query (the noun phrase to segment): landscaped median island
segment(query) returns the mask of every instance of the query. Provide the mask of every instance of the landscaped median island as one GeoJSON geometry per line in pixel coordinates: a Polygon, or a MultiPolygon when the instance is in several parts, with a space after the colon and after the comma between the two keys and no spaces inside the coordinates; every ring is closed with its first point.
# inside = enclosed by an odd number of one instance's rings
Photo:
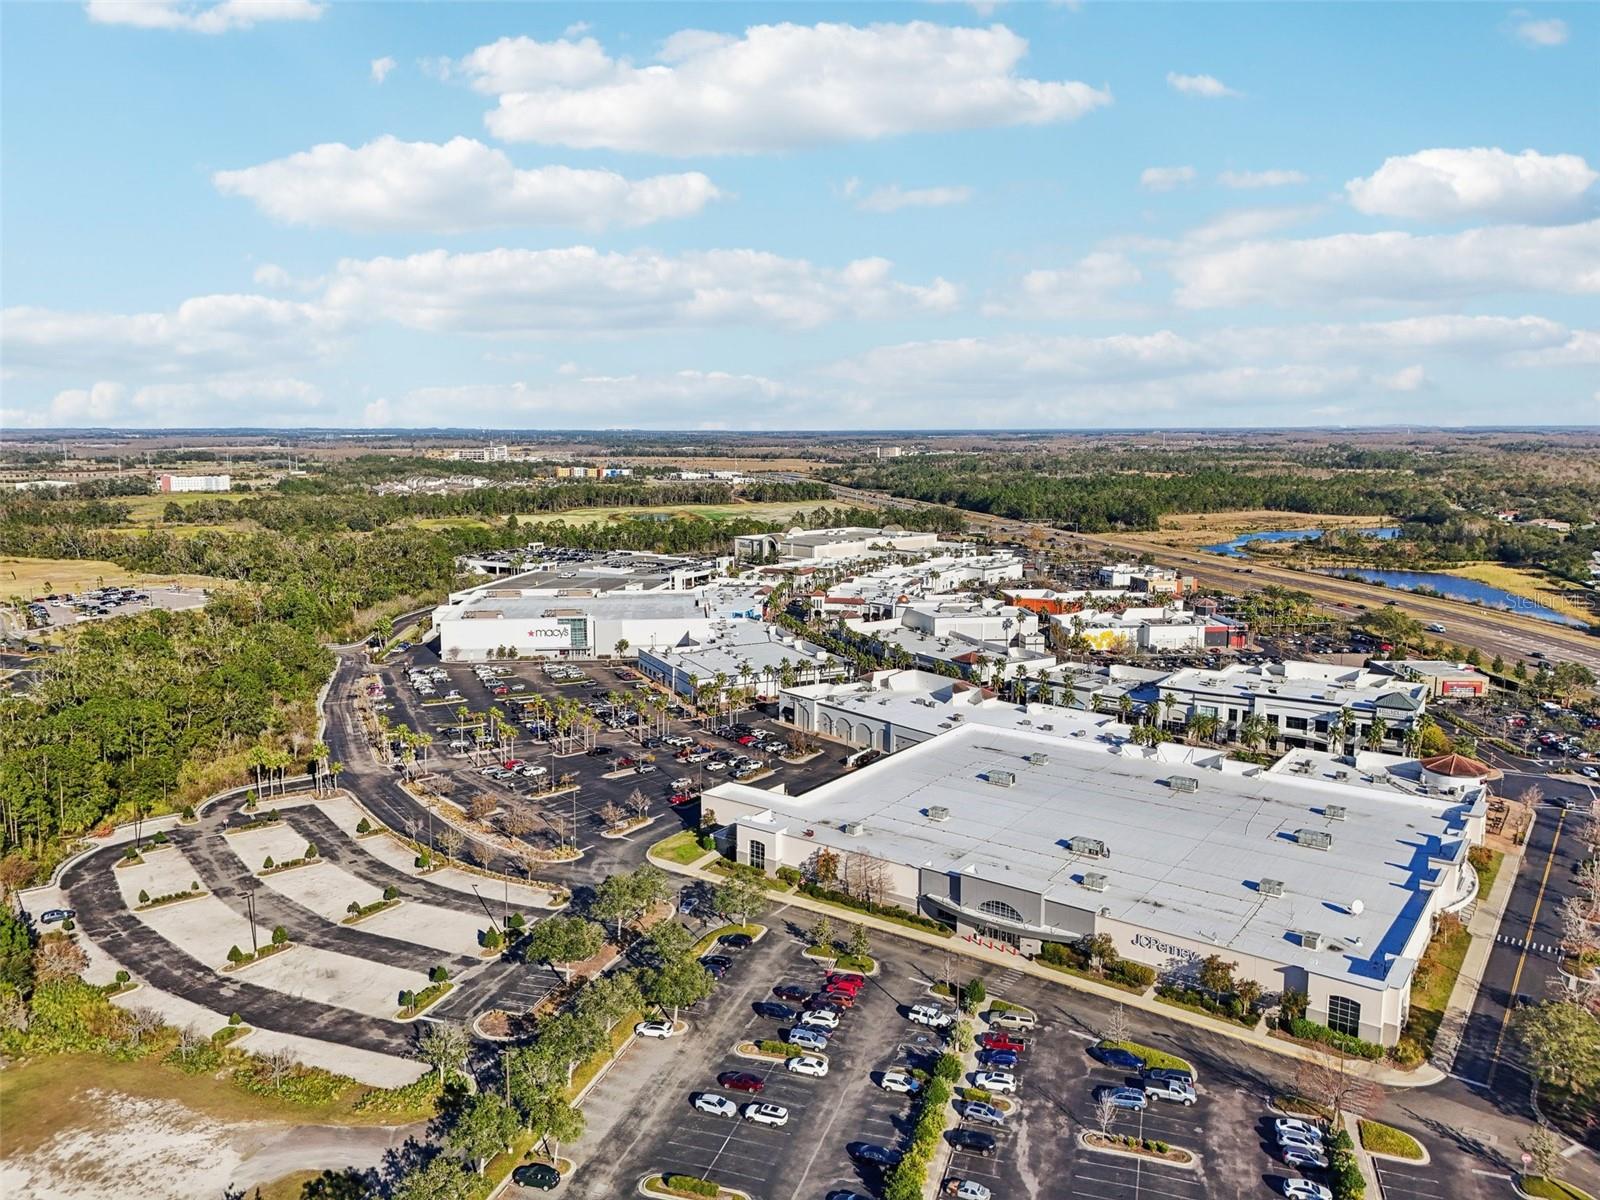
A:
{"type": "Polygon", "coordinates": [[[199,889],[197,880],[189,890],[170,893],[152,897],[145,889],[139,892],[135,911],[142,911],[180,902],[204,897],[210,894],[199,889]]]}
{"type": "Polygon", "coordinates": [[[925,1087],[916,1096],[916,1113],[908,1146],[900,1162],[888,1170],[882,1195],[888,1200],[916,1200],[924,1194],[929,1169],[942,1141],[947,1124],[954,1087],[959,1081],[964,1070],[962,1059],[946,1051],[937,1058],[925,1087]]]}
{"type": "Polygon", "coordinates": [[[1537,1176],[1523,1176],[1516,1181],[1516,1186],[1522,1194],[1547,1200],[1595,1200],[1589,1193],[1563,1181],[1537,1176]]]}
{"type": "Polygon", "coordinates": [[[1180,1057],[1140,1043],[1126,1040],[1101,1040],[1096,1047],[1103,1050],[1119,1049],[1129,1052],[1142,1060],[1147,1068],[1168,1069],[1188,1072],[1193,1077],[1198,1078],[1194,1068],[1189,1061],[1180,1057]]]}
{"type": "Polygon", "coordinates": [[[1362,1148],[1375,1155],[1420,1162],[1427,1157],[1422,1145],[1411,1135],[1402,1130],[1373,1120],[1361,1119],[1358,1123],[1358,1134],[1362,1148]]]}
{"type": "Polygon", "coordinates": [[[396,907],[402,903],[397,890],[392,885],[385,889],[383,896],[379,900],[363,905],[358,901],[352,901],[347,909],[348,915],[342,919],[341,923],[347,925],[355,925],[366,919],[386,910],[396,907]]]}
{"type": "Polygon", "coordinates": [[[397,1019],[404,1020],[414,1019],[453,990],[455,985],[449,981],[447,968],[438,965],[430,973],[430,984],[420,991],[402,991],[399,996],[400,1008],[397,1014],[397,1019]]]}
{"type": "Polygon", "coordinates": [[[639,1190],[642,1194],[654,1196],[702,1198],[709,1200],[749,1200],[748,1193],[735,1189],[722,1186],[712,1181],[690,1176],[675,1174],[655,1174],[640,1181],[639,1190]]]}
{"type": "Polygon", "coordinates": [[[227,955],[228,963],[221,969],[225,972],[234,972],[259,962],[267,958],[292,948],[294,944],[289,938],[288,930],[282,926],[278,926],[273,929],[270,944],[258,948],[250,952],[246,952],[236,945],[231,947],[227,955]]]}
{"type": "Polygon", "coordinates": [[[727,924],[712,930],[701,936],[694,944],[693,953],[698,956],[706,953],[724,937],[739,936],[749,937],[753,943],[762,939],[767,934],[767,927],[758,923],[727,924]]]}
{"type": "Polygon", "coordinates": [[[1157,1159],[1176,1166],[1189,1167],[1195,1164],[1196,1156],[1191,1152],[1157,1139],[1141,1138],[1137,1136],[1086,1131],[1080,1134],[1081,1143],[1087,1148],[1105,1153],[1122,1154],[1157,1159]]]}

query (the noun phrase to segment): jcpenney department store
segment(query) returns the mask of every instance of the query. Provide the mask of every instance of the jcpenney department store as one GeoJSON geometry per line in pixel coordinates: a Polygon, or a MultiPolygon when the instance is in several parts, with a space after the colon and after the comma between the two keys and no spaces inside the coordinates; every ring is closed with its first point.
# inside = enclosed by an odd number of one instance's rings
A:
{"type": "Polygon", "coordinates": [[[1483,835],[1488,793],[1478,777],[1441,774],[1398,756],[1361,754],[1345,759],[1299,750],[1270,770],[1183,746],[1139,747],[1113,721],[1086,715],[1052,733],[964,724],[797,797],[731,783],[707,791],[703,804],[726,826],[721,837],[738,860],[771,871],[782,865],[807,868],[821,849],[872,863],[889,901],[951,922],[961,936],[1006,944],[1025,954],[1093,934],[1109,934],[1122,955],[1180,977],[1209,955],[1218,954],[1271,995],[1290,988],[1308,994],[1311,1019],[1372,1041],[1394,1044],[1407,1017],[1412,974],[1439,915],[1470,903],[1478,883],[1466,853],[1483,835]]]}

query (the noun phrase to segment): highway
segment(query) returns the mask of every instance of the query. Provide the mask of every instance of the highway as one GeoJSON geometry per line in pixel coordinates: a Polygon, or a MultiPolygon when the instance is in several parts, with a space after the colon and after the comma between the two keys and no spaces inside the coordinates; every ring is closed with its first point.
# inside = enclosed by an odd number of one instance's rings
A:
{"type": "MultiPolygon", "coordinates": [[[[1061,548],[1074,542],[1131,556],[1151,553],[1161,565],[1180,568],[1203,584],[1237,592],[1243,587],[1273,584],[1311,593],[1321,605],[1348,619],[1365,606],[1390,602],[1420,621],[1445,625],[1450,642],[1479,649],[1488,659],[1497,655],[1508,661],[1533,659],[1535,650],[1550,657],[1576,662],[1600,673],[1600,638],[1576,629],[1522,615],[1258,562],[1154,546],[1129,536],[1074,534],[1050,525],[961,510],[969,522],[992,537],[1026,544],[1043,543],[1061,548]]],[[[949,506],[831,484],[836,499],[873,507],[945,508],[949,506]]]]}

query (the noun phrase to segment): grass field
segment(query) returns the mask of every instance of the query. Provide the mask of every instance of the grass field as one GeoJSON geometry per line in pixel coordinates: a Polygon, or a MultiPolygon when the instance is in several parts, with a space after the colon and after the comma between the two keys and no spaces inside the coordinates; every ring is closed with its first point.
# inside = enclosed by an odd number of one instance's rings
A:
{"type": "Polygon", "coordinates": [[[132,523],[146,527],[161,525],[163,513],[168,503],[175,503],[185,509],[197,503],[213,501],[227,503],[234,503],[238,497],[225,493],[179,493],[117,498],[114,503],[127,505],[131,510],[129,519],[132,523]]]}
{"type": "Polygon", "coordinates": [[[1509,567],[1495,563],[1479,563],[1468,566],[1448,568],[1446,573],[1483,583],[1535,601],[1566,615],[1585,620],[1595,620],[1595,614],[1588,608],[1568,598],[1569,594],[1553,584],[1538,572],[1509,567]]]}
{"type": "Polygon", "coordinates": [[[1358,516],[1254,510],[1242,510],[1205,514],[1177,514],[1161,517],[1159,531],[1118,536],[1176,546],[1190,547],[1228,540],[1240,534],[1261,531],[1354,526],[1359,528],[1378,527],[1391,523],[1389,518],[1378,516],[1358,516]]]}
{"type": "Polygon", "coordinates": [[[110,584],[126,584],[144,587],[161,586],[175,583],[191,587],[209,587],[221,582],[213,577],[190,575],[150,575],[127,571],[116,564],[100,560],[46,559],[0,556],[0,596],[22,595],[30,598],[41,594],[75,592],[110,584]]]}
{"type": "MultiPolygon", "coordinates": [[[[664,520],[675,517],[698,517],[708,519],[750,518],[770,522],[781,523],[822,506],[824,501],[807,502],[771,502],[721,505],[645,506],[577,509],[556,513],[518,513],[518,523],[534,523],[578,525],[619,521],[640,516],[654,516],[664,520]]],[[[485,518],[476,517],[421,518],[415,523],[422,528],[443,528],[488,523],[485,518]]]]}

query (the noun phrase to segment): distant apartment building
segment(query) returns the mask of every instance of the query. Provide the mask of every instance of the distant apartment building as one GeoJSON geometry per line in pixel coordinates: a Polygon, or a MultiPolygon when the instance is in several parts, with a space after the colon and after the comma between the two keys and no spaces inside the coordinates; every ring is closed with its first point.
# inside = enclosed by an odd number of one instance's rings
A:
{"type": "Polygon", "coordinates": [[[884,528],[846,527],[812,530],[792,529],[784,534],[753,534],[734,537],[734,551],[737,558],[779,558],[816,561],[853,559],[874,553],[901,552],[934,552],[938,546],[938,534],[929,532],[910,532],[893,526],[884,528]]]}
{"type": "Polygon", "coordinates": [[[1125,589],[1156,595],[1182,596],[1193,591],[1195,584],[1193,577],[1180,575],[1175,569],[1121,562],[1100,567],[1097,573],[1097,580],[1104,588],[1125,589]]]}
{"type": "Polygon", "coordinates": [[[458,461],[489,462],[501,462],[509,460],[509,450],[505,444],[480,447],[472,447],[456,449],[452,453],[452,458],[458,461]]]}
{"type": "Polygon", "coordinates": [[[1181,652],[1208,649],[1240,649],[1248,642],[1248,625],[1235,619],[1190,610],[1179,602],[1157,607],[1133,607],[1118,611],[1098,611],[1091,608],[1050,617],[1070,637],[1080,637],[1096,650],[1127,652],[1181,652]]]}
{"type": "Polygon", "coordinates": [[[227,474],[181,476],[163,473],[159,478],[160,491],[165,494],[188,493],[224,493],[231,491],[231,476],[227,474]]]}
{"type": "Polygon", "coordinates": [[[620,467],[568,466],[559,466],[554,469],[557,478],[624,478],[633,476],[633,469],[620,467]]]}

